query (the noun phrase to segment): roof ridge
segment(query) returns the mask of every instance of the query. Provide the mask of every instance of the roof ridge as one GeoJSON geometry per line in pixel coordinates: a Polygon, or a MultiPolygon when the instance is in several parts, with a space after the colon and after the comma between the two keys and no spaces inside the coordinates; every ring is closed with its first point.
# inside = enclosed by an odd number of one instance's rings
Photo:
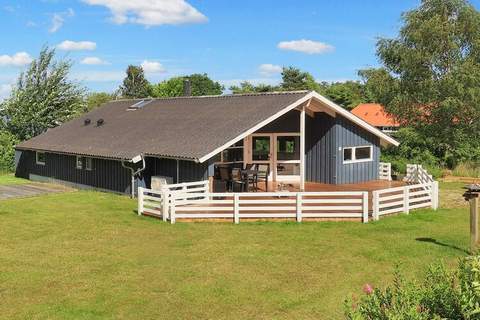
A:
{"type": "Polygon", "coordinates": [[[187,96],[165,97],[151,97],[141,98],[123,99],[119,99],[108,101],[111,102],[123,102],[127,101],[152,100],[165,100],[186,99],[190,99],[213,98],[226,98],[230,97],[253,96],[258,96],[277,95],[281,95],[307,93],[312,92],[309,90],[297,90],[293,91],[279,91],[252,93],[229,94],[215,95],[191,96],[187,96]]]}

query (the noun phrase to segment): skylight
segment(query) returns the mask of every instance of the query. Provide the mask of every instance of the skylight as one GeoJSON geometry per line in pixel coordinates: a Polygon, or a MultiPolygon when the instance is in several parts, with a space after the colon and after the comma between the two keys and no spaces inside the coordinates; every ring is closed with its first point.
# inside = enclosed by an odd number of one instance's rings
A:
{"type": "Polygon", "coordinates": [[[127,111],[134,110],[142,109],[142,108],[154,100],[152,99],[144,99],[132,105],[127,108],[127,111]]]}

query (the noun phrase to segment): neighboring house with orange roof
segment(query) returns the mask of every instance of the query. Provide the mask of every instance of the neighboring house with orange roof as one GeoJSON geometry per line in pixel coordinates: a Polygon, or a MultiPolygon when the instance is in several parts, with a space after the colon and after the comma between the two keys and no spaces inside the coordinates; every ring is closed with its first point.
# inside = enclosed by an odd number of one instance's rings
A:
{"type": "Polygon", "coordinates": [[[360,104],[351,111],[355,115],[371,125],[386,133],[396,132],[399,129],[400,125],[391,115],[387,114],[384,108],[381,104],[375,103],[363,103],[365,104],[360,104]]]}

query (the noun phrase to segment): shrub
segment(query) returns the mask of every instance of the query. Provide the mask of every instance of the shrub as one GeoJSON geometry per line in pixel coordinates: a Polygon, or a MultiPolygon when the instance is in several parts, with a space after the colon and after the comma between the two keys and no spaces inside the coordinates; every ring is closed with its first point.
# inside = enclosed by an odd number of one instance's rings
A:
{"type": "Polygon", "coordinates": [[[399,272],[395,272],[394,283],[382,290],[378,288],[367,290],[358,301],[347,299],[345,317],[352,320],[389,319],[470,319],[480,319],[480,256],[476,255],[461,259],[456,270],[450,271],[441,263],[433,265],[428,269],[423,281],[407,281],[399,272]]]}
{"type": "Polygon", "coordinates": [[[11,172],[14,170],[14,159],[15,155],[14,146],[18,141],[14,135],[5,130],[0,130],[0,171],[4,171],[11,172]]]}

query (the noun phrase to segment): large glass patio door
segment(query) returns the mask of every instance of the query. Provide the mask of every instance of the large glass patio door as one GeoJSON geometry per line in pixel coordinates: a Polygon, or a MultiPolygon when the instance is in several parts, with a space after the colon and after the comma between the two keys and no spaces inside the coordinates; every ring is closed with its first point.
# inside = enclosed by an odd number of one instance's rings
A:
{"type": "Polygon", "coordinates": [[[252,163],[259,164],[270,164],[270,179],[274,181],[299,181],[300,177],[300,133],[287,133],[285,134],[275,133],[269,134],[253,134],[251,141],[251,157],[252,163]]]}
{"type": "Polygon", "coordinates": [[[275,134],[275,148],[276,152],[274,161],[275,165],[275,179],[278,181],[299,181],[300,177],[300,134],[275,134]]]}

